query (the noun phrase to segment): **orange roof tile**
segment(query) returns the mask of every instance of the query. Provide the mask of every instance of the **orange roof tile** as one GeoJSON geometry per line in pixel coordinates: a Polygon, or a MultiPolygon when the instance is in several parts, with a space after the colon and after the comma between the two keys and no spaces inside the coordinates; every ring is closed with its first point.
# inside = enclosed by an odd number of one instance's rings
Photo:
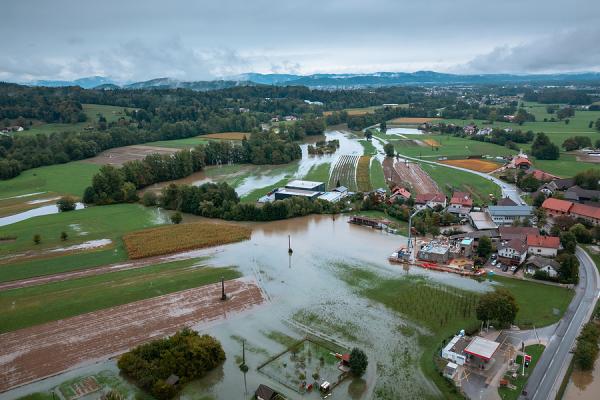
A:
{"type": "Polygon", "coordinates": [[[573,206],[572,202],[554,198],[548,198],[543,202],[542,207],[549,210],[563,212],[565,213],[569,211],[569,209],[573,206]]]}

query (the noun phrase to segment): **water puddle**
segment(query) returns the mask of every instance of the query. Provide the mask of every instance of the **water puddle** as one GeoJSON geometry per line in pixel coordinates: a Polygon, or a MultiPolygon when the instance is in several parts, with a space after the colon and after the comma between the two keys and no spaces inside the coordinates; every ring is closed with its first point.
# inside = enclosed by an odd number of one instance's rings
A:
{"type": "MultiPolygon", "coordinates": [[[[59,210],[57,206],[53,204],[39,207],[23,212],[16,214],[0,218],[0,226],[4,226],[29,219],[34,217],[46,215],[55,214],[59,212],[59,210]]],[[[76,211],[84,208],[83,203],[76,203],[76,211]]]]}

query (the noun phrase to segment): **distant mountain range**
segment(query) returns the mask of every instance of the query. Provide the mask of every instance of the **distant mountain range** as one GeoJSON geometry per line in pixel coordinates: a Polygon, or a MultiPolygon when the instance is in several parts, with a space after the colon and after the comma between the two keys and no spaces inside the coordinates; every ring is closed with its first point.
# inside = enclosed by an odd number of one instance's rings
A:
{"type": "Polygon", "coordinates": [[[221,89],[235,86],[256,85],[300,85],[315,88],[346,88],[375,87],[405,85],[444,85],[507,84],[543,83],[550,84],[588,83],[600,83],[600,73],[596,72],[549,74],[479,74],[465,75],[441,73],[430,71],[420,71],[412,73],[392,72],[382,72],[362,74],[317,74],[309,75],[248,73],[232,77],[226,80],[198,81],[182,81],[170,78],[159,78],[140,82],[121,84],[108,78],[97,76],[79,79],[72,81],[57,81],[47,80],[31,82],[30,85],[55,87],[68,86],[79,86],[83,88],[116,89],[120,88],[133,89],[152,89],[183,88],[201,91],[221,89]]]}

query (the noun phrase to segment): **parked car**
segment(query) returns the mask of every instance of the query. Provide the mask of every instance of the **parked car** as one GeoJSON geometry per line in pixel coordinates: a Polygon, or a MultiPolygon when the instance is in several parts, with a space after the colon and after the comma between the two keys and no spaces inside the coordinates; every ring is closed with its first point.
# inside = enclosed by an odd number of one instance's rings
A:
{"type": "Polygon", "coordinates": [[[495,259],[494,258],[491,262],[491,265],[494,266],[497,264],[497,260],[495,259]]]}
{"type": "Polygon", "coordinates": [[[497,254],[495,253],[494,254],[493,253],[491,257],[494,261],[497,257],[497,254]]]}
{"type": "Polygon", "coordinates": [[[511,272],[515,272],[516,271],[518,267],[517,266],[513,266],[510,268],[511,272]]]}
{"type": "Polygon", "coordinates": [[[507,272],[509,267],[507,266],[509,265],[505,265],[502,269],[503,272],[507,272]]]}

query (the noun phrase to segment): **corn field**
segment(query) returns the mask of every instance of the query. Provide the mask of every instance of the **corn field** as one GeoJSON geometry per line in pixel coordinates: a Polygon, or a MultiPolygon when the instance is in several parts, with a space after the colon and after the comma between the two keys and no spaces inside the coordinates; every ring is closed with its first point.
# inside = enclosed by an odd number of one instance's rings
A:
{"type": "Polygon", "coordinates": [[[132,259],[154,256],[221,245],[249,239],[251,235],[251,228],[230,224],[198,223],[189,223],[191,224],[172,225],[138,231],[125,235],[123,238],[128,255],[132,259]]]}

